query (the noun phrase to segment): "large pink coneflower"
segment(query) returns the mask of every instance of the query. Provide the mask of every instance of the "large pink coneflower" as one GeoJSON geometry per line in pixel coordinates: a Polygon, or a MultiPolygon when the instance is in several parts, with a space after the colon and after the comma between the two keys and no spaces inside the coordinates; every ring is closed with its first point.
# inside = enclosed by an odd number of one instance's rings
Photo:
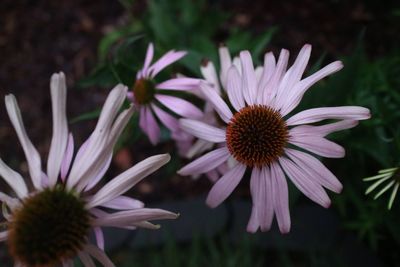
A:
{"type": "Polygon", "coordinates": [[[358,120],[368,119],[371,115],[368,109],[356,106],[328,107],[308,109],[293,115],[288,115],[300,102],[303,95],[310,87],[318,81],[342,68],[342,63],[338,61],[332,63],[308,77],[302,79],[311,51],[311,45],[304,45],[294,63],[286,72],[289,54],[287,50],[282,50],[277,63],[272,53],[266,53],[263,69],[259,78],[254,69],[250,53],[246,50],[240,53],[240,70],[233,64],[229,69],[226,80],[226,90],[233,109],[231,110],[221,97],[206,83],[201,83],[201,88],[225,124],[225,127],[217,127],[195,120],[181,119],[181,128],[203,140],[223,145],[182,168],[179,173],[183,175],[193,175],[207,172],[233,158],[236,164],[220,178],[212,188],[205,202],[211,207],[215,207],[222,203],[232,192],[244,176],[246,169],[251,169],[250,188],[253,204],[252,213],[247,228],[248,232],[256,232],[259,227],[263,232],[270,229],[275,213],[281,233],[290,232],[290,221],[288,191],[285,173],[297,188],[313,201],[327,208],[331,202],[323,187],[338,193],[343,189],[341,183],[314,155],[332,158],[342,158],[345,153],[344,148],[325,138],[329,133],[354,127],[358,120]],[[339,120],[325,125],[309,125],[324,120],[339,120]]]}
{"type": "Polygon", "coordinates": [[[198,88],[199,84],[198,79],[184,77],[174,78],[157,84],[154,79],[157,74],[165,68],[185,56],[186,52],[173,50],[168,52],[151,65],[154,53],[154,48],[151,42],[148,47],[143,68],[137,73],[136,80],[131,92],[128,93],[128,97],[139,109],[140,115],[139,124],[144,133],[146,133],[153,145],[157,144],[160,138],[160,129],[156,117],[174,135],[179,129],[179,125],[176,116],[195,119],[202,116],[201,110],[191,103],[181,98],[172,95],[167,91],[184,91],[198,88]],[[171,115],[167,110],[172,111],[175,115],[171,115]]]}
{"type": "Polygon", "coordinates": [[[96,128],[88,139],[77,152],[73,161],[74,147],[72,135],[68,131],[66,112],[66,87],[64,73],[52,75],[51,82],[51,89],[53,116],[53,135],[47,162],[47,171],[42,171],[41,157],[27,135],[15,97],[11,95],[6,96],[5,101],[8,114],[20,141],[26,157],[33,188],[29,191],[27,182],[16,172],[0,160],[0,175],[15,193],[10,195],[0,192],[0,201],[4,203],[3,215],[7,221],[1,224],[6,227],[0,234],[0,241],[6,241],[16,266],[32,267],[73,266],[73,258],[78,257],[86,267],[95,267],[94,259],[107,267],[115,266],[103,251],[104,241],[101,227],[114,227],[132,229],[139,227],[155,229],[159,228],[147,220],[170,219],[176,218],[177,214],[165,210],[144,208],[144,203],[122,195],[145,177],[155,171],[169,161],[169,155],[157,155],[144,160],[112,179],[97,190],[93,190],[107,170],[113,151],[113,147],[133,112],[133,106],[119,113],[126,96],[127,88],[121,85],[116,86],[110,93],[101,112],[96,128]],[[97,246],[89,243],[88,236],[94,231],[97,241],[97,246]]]}

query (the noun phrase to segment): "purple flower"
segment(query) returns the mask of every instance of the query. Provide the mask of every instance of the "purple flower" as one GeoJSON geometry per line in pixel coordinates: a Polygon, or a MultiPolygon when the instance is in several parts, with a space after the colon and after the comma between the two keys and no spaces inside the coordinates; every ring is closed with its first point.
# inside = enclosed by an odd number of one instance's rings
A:
{"type": "Polygon", "coordinates": [[[201,83],[201,90],[211,103],[224,123],[225,127],[218,127],[195,120],[187,119],[180,119],[181,128],[199,138],[222,146],[211,151],[182,168],[179,172],[182,175],[194,175],[207,172],[234,158],[235,164],[215,184],[210,191],[206,201],[212,209],[222,203],[232,192],[242,179],[247,168],[251,168],[250,188],[253,204],[252,213],[247,228],[248,232],[256,232],[260,227],[262,232],[269,230],[275,213],[281,233],[290,232],[289,200],[286,176],[293,182],[296,187],[312,200],[324,207],[329,207],[331,202],[324,188],[339,193],[342,189],[342,185],[334,175],[314,156],[304,150],[323,157],[340,158],[345,154],[343,147],[325,138],[329,133],[355,127],[358,120],[370,119],[370,112],[366,108],[354,106],[316,108],[305,110],[294,115],[288,115],[300,102],[304,93],[314,84],[325,77],[340,70],[343,66],[340,61],[333,62],[310,76],[302,79],[311,51],[311,45],[304,45],[294,63],[286,72],[289,54],[287,50],[282,50],[277,63],[272,53],[266,53],[263,68],[254,69],[250,53],[246,50],[240,53],[240,64],[234,62],[226,73],[225,88],[233,111],[212,87],[207,83],[201,83]],[[324,120],[339,120],[325,125],[309,125],[324,120]]]}
{"type": "Polygon", "coordinates": [[[139,124],[144,133],[146,133],[153,145],[157,144],[160,138],[160,128],[157,122],[156,118],[167,128],[171,131],[172,134],[180,130],[177,118],[164,109],[171,111],[176,115],[182,117],[196,119],[202,116],[201,110],[191,103],[181,98],[168,94],[168,90],[181,91],[191,90],[199,86],[199,80],[193,78],[181,77],[172,79],[159,83],[154,82],[155,76],[161,71],[168,66],[185,56],[187,52],[171,50],[164,55],[154,63],[150,65],[153,58],[154,50],[153,44],[149,43],[143,68],[137,74],[135,83],[132,91],[127,94],[128,98],[138,107],[140,114],[140,119],[139,124]]]}
{"type": "Polygon", "coordinates": [[[153,156],[144,160],[112,179],[102,187],[98,185],[110,165],[114,146],[121,133],[134,111],[133,106],[119,113],[126,96],[127,88],[119,84],[110,93],[104,105],[95,129],[88,139],[78,150],[74,159],[74,144],[72,134],[69,134],[66,113],[66,87],[64,73],[52,75],[50,83],[53,114],[53,135],[47,162],[47,172],[42,171],[41,157],[27,135],[16,99],[13,95],[7,95],[5,99],[8,114],[18,136],[27,160],[30,178],[34,187],[29,191],[26,181],[20,174],[13,170],[0,159],[0,175],[16,194],[10,195],[0,192],[0,201],[4,204],[3,214],[7,221],[4,223],[6,230],[0,232],[0,241],[7,241],[9,250],[15,261],[17,266],[73,266],[73,258],[79,257],[85,267],[95,266],[93,258],[108,267],[115,266],[104,252],[104,239],[101,227],[114,227],[132,229],[139,227],[156,229],[160,226],[152,224],[147,220],[175,219],[177,214],[164,210],[145,208],[141,201],[122,195],[144,178],[158,169],[169,161],[170,156],[166,154],[153,156]],[[89,243],[88,236],[93,231],[97,241],[97,246],[89,243]]]}

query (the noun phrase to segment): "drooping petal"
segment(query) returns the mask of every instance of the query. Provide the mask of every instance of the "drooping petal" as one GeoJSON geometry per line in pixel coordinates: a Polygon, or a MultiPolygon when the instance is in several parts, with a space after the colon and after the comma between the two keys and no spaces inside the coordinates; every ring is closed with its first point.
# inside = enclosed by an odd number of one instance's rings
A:
{"type": "Polygon", "coordinates": [[[200,84],[200,88],[204,94],[213,106],[221,118],[223,120],[228,123],[232,117],[233,115],[228,106],[220,96],[207,84],[203,82],[203,83],[200,84]]]}
{"type": "Polygon", "coordinates": [[[28,194],[28,189],[26,184],[24,180],[21,175],[13,170],[6,164],[0,159],[0,175],[9,186],[10,186],[20,199],[21,199],[25,198],[28,194]]]}
{"type": "Polygon", "coordinates": [[[271,165],[271,179],[272,183],[271,186],[273,193],[273,203],[277,221],[281,233],[289,233],[291,226],[291,221],[289,207],[289,199],[287,182],[284,174],[281,168],[277,162],[273,162],[271,165]]]}
{"type": "Polygon", "coordinates": [[[87,204],[87,208],[90,208],[101,205],[123,194],[144,178],[150,174],[157,170],[164,165],[170,160],[170,156],[167,154],[162,154],[160,155],[152,156],[140,162],[126,171],[122,173],[113,179],[100,189],[87,204]]]}
{"type": "Polygon", "coordinates": [[[257,207],[262,203],[259,203],[260,188],[259,186],[261,175],[260,171],[258,168],[254,168],[251,174],[250,183],[250,189],[252,201],[252,207],[251,214],[246,230],[251,233],[253,233],[257,232],[257,231],[260,226],[260,222],[258,212],[259,208],[257,207]]]}
{"type": "Polygon", "coordinates": [[[165,106],[177,114],[185,118],[189,118],[194,119],[201,118],[203,114],[201,110],[193,104],[183,99],[172,96],[157,94],[156,93],[155,98],[165,106]]]}
{"type": "Polygon", "coordinates": [[[260,78],[258,85],[258,92],[263,92],[263,91],[266,87],[269,81],[272,77],[275,71],[276,63],[275,57],[274,56],[272,52],[268,52],[270,53],[266,53],[264,57],[264,63],[263,72],[260,78]]]}
{"type": "Polygon", "coordinates": [[[99,227],[93,227],[93,230],[95,235],[97,246],[102,250],[104,250],[104,234],[101,228],[99,227]]]}
{"type": "Polygon", "coordinates": [[[38,152],[27,135],[22,119],[21,113],[16,100],[13,95],[8,95],[5,97],[5,101],[7,112],[17,134],[20,142],[24,151],[24,153],[28,163],[29,173],[31,177],[33,184],[36,189],[40,189],[42,187],[41,184],[42,171],[41,166],[41,160],[40,156],[38,152]]]}
{"type": "Polygon", "coordinates": [[[93,174],[92,178],[88,179],[89,180],[87,186],[85,187],[85,191],[88,191],[98,184],[98,183],[104,176],[108,170],[111,164],[113,154],[110,154],[108,159],[102,168],[98,170],[98,172],[93,174]]]}
{"type": "Polygon", "coordinates": [[[179,128],[179,120],[174,117],[160,108],[153,104],[151,104],[151,107],[155,114],[159,119],[163,125],[168,128],[171,132],[177,131],[179,128]]]}
{"type": "MultiPolygon", "coordinates": [[[[260,191],[258,202],[258,213],[260,224],[261,231],[268,231],[271,227],[272,222],[274,214],[273,201],[273,195],[271,179],[271,174],[270,170],[268,166],[264,166],[261,171],[259,183],[260,191]]],[[[254,167],[253,171],[256,169],[254,167]]]]}
{"type": "Polygon", "coordinates": [[[331,202],[328,196],[325,191],[320,184],[315,183],[309,179],[309,177],[294,163],[290,160],[285,158],[284,156],[279,159],[280,164],[288,176],[294,184],[302,193],[315,202],[324,207],[327,208],[330,206],[331,202]]]}
{"type": "Polygon", "coordinates": [[[241,78],[239,73],[236,67],[232,65],[228,72],[227,77],[228,77],[227,81],[226,90],[230,101],[233,107],[238,111],[242,108],[245,107],[245,104],[242,92],[241,78]]]}
{"type": "Polygon", "coordinates": [[[154,145],[158,143],[160,138],[160,127],[159,127],[157,122],[153,115],[150,107],[144,107],[145,110],[144,115],[145,113],[146,132],[149,138],[150,142],[154,145]]]}
{"type": "Polygon", "coordinates": [[[224,146],[224,147],[216,149],[206,154],[190,163],[179,170],[178,173],[181,175],[194,175],[208,172],[209,171],[214,169],[226,161],[230,156],[228,149],[224,146]]]}
{"type": "Polygon", "coordinates": [[[293,144],[316,154],[324,157],[333,158],[341,158],[345,156],[345,151],[343,147],[325,138],[317,136],[291,136],[289,139],[289,143],[293,144]]]}
{"type": "Polygon", "coordinates": [[[62,72],[58,74],[53,74],[50,84],[52,105],[53,123],[53,134],[50,147],[47,164],[47,175],[49,178],[49,186],[53,186],[56,184],[59,174],[67,144],[68,138],[68,126],[66,114],[66,97],[67,93],[65,77],[62,72]]]}
{"type": "Polygon", "coordinates": [[[250,54],[249,51],[243,51],[240,53],[240,57],[242,66],[242,84],[243,96],[248,105],[254,105],[257,97],[257,81],[255,73],[252,59],[250,54]]]}
{"type": "Polygon", "coordinates": [[[370,113],[369,109],[363,107],[355,106],[343,106],[341,107],[331,107],[315,108],[302,111],[289,118],[286,122],[288,126],[312,123],[317,122],[328,119],[349,120],[364,120],[370,118],[370,113]]]}
{"type": "Polygon", "coordinates": [[[216,143],[220,143],[225,142],[225,139],[226,135],[224,130],[214,127],[202,122],[188,119],[181,119],[179,120],[180,126],[184,131],[185,131],[201,139],[211,142],[216,143]]]}
{"type": "Polygon", "coordinates": [[[104,252],[100,249],[95,246],[90,244],[86,244],[83,248],[83,251],[88,253],[91,256],[97,260],[105,267],[115,267],[115,266],[104,252]]]}
{"type": "Polygon", "coordinates": [[[315,180],[313,181],[319,183],[326,188],[336,193],[340,193],[343,187],[339,180],[316,158],[306,153],[297,150],[291,149],[286,149],[285,151],[290,158],[302,169],[309,174],[309,178],[315,180]]]}
{"type": "Polygon", "coordinates": [[[221,204],[232,192],[240,182],[246,170],[246,166],[239,163],[231,169],[218,180],[214,185],[210,191],[206,200],[207,205],[214,208],[221,204]]]}
{"type": "Polygon", "coordinates": [[[156,85],[155,88],[163,90],[164,89],[171,90],[184,91],[196,89],[199,87],[200,79],[182,77],[182,78],[169,79],[161,83],[156,85]]]}

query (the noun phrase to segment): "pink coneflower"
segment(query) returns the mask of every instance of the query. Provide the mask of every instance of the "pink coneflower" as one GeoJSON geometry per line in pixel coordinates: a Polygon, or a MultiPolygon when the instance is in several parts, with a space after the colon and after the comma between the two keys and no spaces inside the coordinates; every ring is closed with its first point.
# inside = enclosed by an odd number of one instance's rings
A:
{"type": "Polygon", "coordinates": [[[169,161],[169,155],[157,155],[144,160],[117,176],[97,190],[93,190],[107,170],[112,155],[113,147],[133,112],[133,106],[119,113],[126,96],[127,88],[121,85],[116,86],[110,93],[105,103],[94,131],[78,151],[72,164],[74,147],[72,135],[68,133],[66,113],[66,87],[64,73],[52,75],[50,87],[51,89],[53,116],[53,135],[47,163],[47,171],[43,173],[40,155],[27,136],[18,105],[13,95],[6,96],[5,101],[8,114],[20,141],[26,157],[33,188],[29,191],[27,184],[20,174],[16,172],[0,160],[0,175],[15,193],[15,197],[0,192],[0,201],[4,203],[3,215],[7,221],[2,223],[7,229],[0,233],[0,241],[5,241],[17,266],[32,267],[43,267],[60,265],[73,266],[73,258],[78,257],[86,267],[95,267],[94,258],[104,266],[110,267],[114,265],[103,251],[104,241],[101,227],[115,227],[131,229],[138,227],[157,229],[157,225],[152,224],[147,220],[170,219],[176,218],[177,214],[163,210],[145,208],[142,202],[122,195],[137,183],[169,161]],[[96,234],[97,246],[89,243],[88,236],[92,230],[96,234]]]}
{"type": "Polygon", "coordinates": [[[154,50],[153,44],[149,43],[143,68],[137,73],[136,80],[131,92],[128,93],[128,98],[139,108],[140,116],[139,126],[145,132],[153,145],[157,144],[160,138],[160,129],[158,124],[156,118],[167,128],[173,133],[179,130],[179,126],[177,118],[164,110],[165,108],[173,112],[177,115],[182,117],[196,119],[202,116],[201,110],[191,103],[181,98],[168,94],[168,90],[179,91],[184,91],[193,89],[198,87],[199,83],[198,79],[183,77],[171,79],[157,84],[154,79],[159,72],[171,64],[185,56],[187,52],[181,51],[169,51],[152,65],[150,65],[153,58],[154,50]]]}
{"type": "Polygon", "coordinates": [[[338,193],[342,190],[342,185],[332,173],[313,155],[302,151],[305,150],[322,157],[339,158],[345,155],[344,148],[324,137],[333,132],[354,127],[358,120],[368,119],[370,114],[367,108],[352,106],[314,108],[303,111],[291,116],[287,116],[299,103],[304,93],[316,82],[342,68],[342,63],[338,61],[332,63],[308,77],[301,79],[309,59],[311,51],[311,45],[304,45],[293,65],[286,71],[289,54],[287,50],[282,50],[277,63],[272,53],[266,53],[262,74],[257,78],[249,51],[240,52],[241,73],[233,64],[228,70],[226,87],[228,96],[234,110],[232,111],[219,95],[205,83],[201,83],[201,88],[227,127],[216,127],[195,120],[181,119],[181,127],[188,132],[202,139],[223,145],[182,168],[179,173],[183,175],[191,175],[208,172],[231,158],[235,159],[236,165],[224,174],[211,189],[206,201],[212,209],[222,203],[232,192],[242,179],[247,168],[251,168],[250,188],[253,204],[252,213],[247,228],[248,232],[256,232],[259,227],[263,232],[270,229],[275,213],[281,233],[290,232],[290,218],[288,202],[288,191],[285,173],[298,189],[315,202],[327,208],[331,202],[323,187],[338,193]],[[332,119],[340,121],[317,126],[309,124],[332,119]]]}

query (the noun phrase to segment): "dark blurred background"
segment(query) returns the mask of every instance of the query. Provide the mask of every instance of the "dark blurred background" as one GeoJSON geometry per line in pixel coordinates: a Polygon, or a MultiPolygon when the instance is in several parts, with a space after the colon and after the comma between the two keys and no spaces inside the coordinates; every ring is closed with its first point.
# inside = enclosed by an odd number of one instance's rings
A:
{"type": "MultiPolygon", "coordinates": [[[[324,86],[323,98],[332,93],[338,96],[329,103],[349,104],[366,105],[374,111],[374,107],[368,96],[374,95],[379,99],[400,91],[399,64],[400,1],[350,1],[342,0],[264,1],[260,0],[158,1],[127,0],[115,1],[98,0],[22,1],[1,0],[0,8],[0,98],[11,92],[17,97],[29,135],[43,157],[47,154],[51,136],[51,116],[49,80],[52,73],[62,71],[66,74],[68,86],[68,114],[70,119],[100,107],[111,87],[99,80],[96,72],[111,60],[115,44],[127,43],[132,36],[145,35],[144,40],[153,41],[162,51],[174,48],[194,49],[200,59],[210,51],[215,54],[219,43],[225,42],[235,50],[247,49],[247,44],[269,31],[271,36],[262,52],[287,48],[292,52],[292,60],[304,43],[313,44],[312,64],[325,64],[338,59],[343,59],[348,70],[335,82],[324,86]],[[183,16],[182,5],[200,17],[192,20],[183,16]],[[177,35],[179,43],[170,42],[165,32],[177,35]],[[374,89],[383,86],[386,90],[378,92],[374,89]],[[163,22],[172,28],[161,29],[163,22]],[[354,89],[357,93],[340,94],[354,89]]],[[[175,161],[168,171],[154,176],[138,186],[133,194],[155,206],[177,211],[183,215],[175,222],[168,222],[160,234],[139,231],[128,235],[124,232],[111,230],[107,237],[108,249],[118,266],[357,266],[400,266],[398,252],[400,231],[393,229],[399,224],[398,207],[389,212],[385,210],[387,198],[376,204],[370,197],[363,197],[366,186],[360,182],[362,177],[372,175],[381,168],[394,166],[398,161],[400,153],[373,147],[368,152],[364,144],[381,141],[375,131],[379,125],[391,137],[397,134],[398,115],[390,118],[373,112],[382,121],[369,124],[354,134],[357,138],[347,145],[350,139],[340,136],[346,148],[355,147],[349,158],[326,162],[340,178],[356,180],[343,195],[335,196],[333,208],[325,210],[298,196],[291,198],[293,223],[292,232],[282,237],[275,228],[268,234],[248,235],[244,233],[250,209],[248,188],[244,184],[231,200],[216,210],[209,210],[204,203],[204,196],[212,184],[205,178],[195,181],[173,174],[181,161],[175,161]],[[371,139],[360,141],[367,131],[371,139]]],[[[122,144],[117,152],[109,176],[125,169],[137,161],[153,154],[174,151],[174,145],[167,141],[155,148],[151,147],[146,138],[139,137],[134,145],[129,142],[122,144]]],[[[23,153],[6,113],[5,106],[0,104],[0,156],[13,167],[26,173],[27,169],[23,153]]],[[[81,120],[70,125],[78,143],[86,139],[93,127],[96,120],[81,120]]],[[[180,68],[194,75],[199,65],[195,60],[183,64],[180,68]]],[[[4,245],[0,245],[1,266],[11,266],[4,245]]],[[[130,52],[144,60],[143,44],[137,50],[133,44],[130,52]]],[[[397,95],[389,106],[394,110],[399,109],[397,95]]],[[[387,142],[381,145],[397,149],[393,143],[387,142]]],[[[313,105],[316,96],[309,96],[309,104],[313,105]]],[[[0,182],[0,188],[8,188],[0,182]]]]}

